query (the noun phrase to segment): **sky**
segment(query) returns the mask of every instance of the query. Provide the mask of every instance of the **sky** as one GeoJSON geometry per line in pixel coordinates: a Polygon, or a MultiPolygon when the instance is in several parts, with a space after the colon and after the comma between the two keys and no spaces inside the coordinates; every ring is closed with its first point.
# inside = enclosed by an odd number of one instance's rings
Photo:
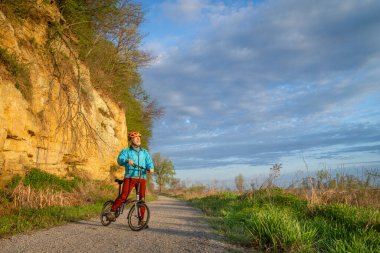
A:
{"type": "Polygon", "coordinates": [[[319,1],[288,0],[248,1],[186,0],[150,1],[139,0],[146,15],[140,31],[144,36],[142,49],[151,53],[155,57],[150,65],[141,70],[144,88],[165,109],[165,115],[154,123],[153,136],[150,142],[150,153],[159,153],[173,161],[177,178],[195,182],[233,180],[239,173],[249,180],[269,172],[269,168],[276,163],[282,163],[282,174],[305,170],[354,166],[379,168],[380,156],[380,1],[374,0],[346,1],[323,0],[319,1]]]}

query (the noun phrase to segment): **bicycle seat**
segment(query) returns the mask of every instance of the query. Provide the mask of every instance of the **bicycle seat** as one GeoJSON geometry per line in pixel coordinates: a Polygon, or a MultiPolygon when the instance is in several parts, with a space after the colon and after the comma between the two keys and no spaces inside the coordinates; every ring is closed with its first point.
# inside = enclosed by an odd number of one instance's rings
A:
{"type": "Polygon", "coordinates": [[[113,181],[116,182],[121,185],[122,183],[123,185],[124,180],[116,179],[113,181]]]}

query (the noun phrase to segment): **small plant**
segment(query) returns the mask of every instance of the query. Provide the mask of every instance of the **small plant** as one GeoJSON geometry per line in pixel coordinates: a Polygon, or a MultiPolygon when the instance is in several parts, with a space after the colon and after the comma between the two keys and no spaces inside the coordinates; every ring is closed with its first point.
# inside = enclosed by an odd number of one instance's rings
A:
{"type": "Polygon", "coordinates": [[[16,76],[17,75],[21,72],[22,67],[18,62],[15,54],[12,54],[8,53],[7,49],[5,49],[0,47],[0,62],[4,64],[10,73],[16,76]]]}
{"type": "Polygon", "coordinates": [[[21,182],[22,178],[20,175],[16,175],[12,177],[10,182],[7,185],[8,190],[11,191],[15,189],[20,182],[21,182]]]}
{"type": "Polygon", "coordinates": [[[29,38],[29,40],[30,46],[31,44],[33,48],[37,48],[38,46],[38,44],[35,38],[36,37],[33,37],[29,38]]]}
{"type": "Polygon", "coordinates": [[[48,173],[36,168],[33,168],[27,173],[25,177],[24,182],[25,185],[37,190],[41,190],[49,188],[51,188],[57,191],[64,191],[69,192],[73,191],[74,188],[78,186],[78,180],[68,180],[62,179],[54,175],[48,173]]]}
{"type": "Polygon", "coordinates": [[[15,54],[11,54],[5,49],[0,47],[0,63],[4,64],[8,71],[15,77],[16,81],[15,87],[21,92],[24,97],[25,98],[29,100],[31,98],[31,94],[30,90],[31,86],[30,79],[30,74],[28,68],[23,64],[18,62],[17,58],[15,54]]]}

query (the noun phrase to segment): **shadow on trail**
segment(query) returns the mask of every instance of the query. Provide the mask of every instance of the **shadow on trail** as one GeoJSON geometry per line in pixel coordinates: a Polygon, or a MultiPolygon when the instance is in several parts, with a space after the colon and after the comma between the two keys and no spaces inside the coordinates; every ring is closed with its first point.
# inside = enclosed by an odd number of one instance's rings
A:
{"type": "Polygon", "coordinates": [[[197,230],[191,231],[186,231],[174,229],[170,229],[155,227],[149,227],[149,229],[147,230],[154,232],[154,233],[170,235],[180,236],[192,238],[197,238],[204,239],[206,234],[207,233],[196,231],[197,230]]]}
{"type": "Polygon", "coordinates": [[[98,221],[91,221],[82,220],[78,221],[74,221],[70,223],[81,225],[91,226],[100,227],[105,227],[99,222],[101,221],[96,222],[98,221]]]}
{"type": "MultiPolygon", "coordinates": [[[[173,206],[188,206],[188,202],[186,201],[179,201],[175,202],[162,202],[158,205],[161,206],[166,206],[164,205],[173,206]]],[[[152,204],[153,205],[155,205],[154,201],[152,204]]]]}
{"type": "Polygon", "coordinates": [[[167,217],[170,218],[174,220],[176,219],[180,219],[191,222],[195,224],[206,224],[207,222],[207,220],[205,218],[201,217],[184,216],[182,216],[178,215],[176,216],[171,216],[167,217]]]}
{"type": "Polygon", "coordinates": [[[168,210],[173,211],[177,210],[182,211],[187,211],[191,210],[191,208],[183,206],[165,206],[161,205],[156,207],[154,206],[149,206],[151,210],[153,210],[159,212],[159,210],[168,210]]]}

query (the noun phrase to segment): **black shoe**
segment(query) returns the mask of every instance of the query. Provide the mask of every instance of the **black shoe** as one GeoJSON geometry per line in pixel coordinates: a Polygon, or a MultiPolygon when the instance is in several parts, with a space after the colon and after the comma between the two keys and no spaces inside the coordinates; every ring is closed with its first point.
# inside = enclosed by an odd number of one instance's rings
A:
{"type": "Polygon", "coordinates": [[[139,226],[144,226],[145,225],[145,227],[144,227],[145,229],[149,228],[149,227],[147,223],[146,226],[144,221],[140,220],[138,223],[139,226]]]}
{"type": "Polygon", "coordinates": [[[112,211],[108,213],[107,212],[106,216],[108,220],[113,222],[116,221],[116,217],[115,212],[112,212],[112,211]]]}

